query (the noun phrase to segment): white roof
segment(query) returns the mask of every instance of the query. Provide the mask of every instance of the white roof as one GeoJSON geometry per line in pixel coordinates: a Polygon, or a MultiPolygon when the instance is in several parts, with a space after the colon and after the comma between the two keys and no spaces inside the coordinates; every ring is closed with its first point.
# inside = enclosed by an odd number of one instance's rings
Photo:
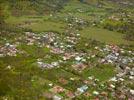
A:
{"type": "Polygon", "coordinates": [[[62,98],[56,95],[53,97],[53,100],[61,100],[62,98]]]}
{"type": "Polygon", "coordinates": [[[82,58],[78,56],[74,58],[76,59],[74,60],[80,61],[82,58]]]}
{"type": "Polygon", "coordinates": [[[98,95],[99,95],[99,92],[95,91],[93,91],[93,94],[98,95]]]}
{"type": "Polygon", "coordinates": [[[134,94],[134,90],[131,89],[130,92],[133,96],[134,94]]]}

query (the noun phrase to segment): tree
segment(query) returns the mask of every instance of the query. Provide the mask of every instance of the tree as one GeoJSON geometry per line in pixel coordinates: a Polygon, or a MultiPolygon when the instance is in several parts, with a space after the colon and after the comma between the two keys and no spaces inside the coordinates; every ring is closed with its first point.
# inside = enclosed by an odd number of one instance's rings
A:
{"type": "Polygon", "coordinates": [[[0,4],[0,25],[4,23],[4,17],[5,19],[4,15],[3,6],[1,2],[0,4]]]}
{"type": "Polygon", "coordinates": [[[2,1],[0,3],[0,25],[4,23],[4,21],[9,15],[8,9],[8,5],[6,5],[6,2],[2,1]]]}

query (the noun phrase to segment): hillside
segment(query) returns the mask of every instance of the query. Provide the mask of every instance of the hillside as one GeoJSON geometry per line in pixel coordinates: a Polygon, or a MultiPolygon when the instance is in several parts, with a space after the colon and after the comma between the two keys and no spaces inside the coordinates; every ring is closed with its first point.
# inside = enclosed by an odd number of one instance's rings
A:
{"type": "Polygon", "coordinates": [[[134,95],[134,50],[134,4],[133,0],[1,0],[0,3],[0,100],[134,100],[134,95]]]}

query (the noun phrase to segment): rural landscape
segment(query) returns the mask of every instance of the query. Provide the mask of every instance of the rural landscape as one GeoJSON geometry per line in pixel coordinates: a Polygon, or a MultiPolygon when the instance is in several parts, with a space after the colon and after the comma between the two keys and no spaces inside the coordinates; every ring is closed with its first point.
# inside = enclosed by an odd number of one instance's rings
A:
{"type": "Polygon", "coordinates": [[[134,0],[0,0],[0,100],[134,100],[134,0]]]}

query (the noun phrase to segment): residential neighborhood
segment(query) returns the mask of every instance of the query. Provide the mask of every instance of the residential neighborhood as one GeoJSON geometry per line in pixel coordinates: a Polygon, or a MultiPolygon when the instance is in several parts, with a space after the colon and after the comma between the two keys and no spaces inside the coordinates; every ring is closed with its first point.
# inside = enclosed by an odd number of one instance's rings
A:
{"type": "Polygon", "coordinates": [[[133,20],[133,7],[134,3],[133,0],[118,0],[120,1],[112,0],[50,0],[30,0],[26,1],[20,0],[12,1],[8,0],[6,1],[2,0],[0,4],[2,8],[0,7],[0,44],[0,100],[134,100],[134,63],[133,20]]]}

